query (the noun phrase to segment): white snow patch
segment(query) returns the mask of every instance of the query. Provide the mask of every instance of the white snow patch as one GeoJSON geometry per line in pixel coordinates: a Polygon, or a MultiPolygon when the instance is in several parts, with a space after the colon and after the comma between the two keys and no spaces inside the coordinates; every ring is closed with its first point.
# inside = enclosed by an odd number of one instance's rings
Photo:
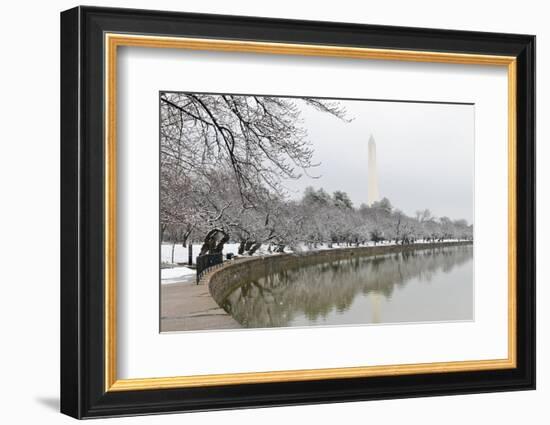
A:
{"type": "Polygon", "coordinates": [[[176,267],[172,268],[165,268],[161,269],[161,283],[164,284],[179,283],[185,281],[189,281],[194,280],[194,276],[196,275],[196,271],[190,268],[186,267],[176,267]]]}
{"type": "MultiPolygon", "coordinates": [[[[188,249],[186,246],[185,248],[180,244],[176,244],[174,247],[174,259],[173,263],[188,263],[188,249]]],[[[172,243],[163,243],[161,246],[161,263],[172,263],[172,243]]],[[[231,253],[237,255],[239,243],[226,243],[224,246],[223,252],[224,258],[226,254],[231,253]]],[[[196,262],[196,257],[199,255],[202,244],[193,244],[193,264],[197,263],[196,262]]]]}
{"type": "MultiPolygon", "coordinates": [[[[188,247],[184,248],[181,244],[177,244],[173,247],[171,243],[163,243],[161,246],[161,262],[167,264],[187,264],[188,260],[188,247]],[[174,254],[172,262],[172,246],[174,249],[174,254]]],[[[357,246],[355,244],[349,245],[343,243],[339,244],[334,243],[331,248],[328,243],[322,243],[315,246],[308,246],[305,244],[299,244],[296,248],[296,252],[321,251],[319,250],[353,248],[357,246]]],[[[228,253],[238,255],[238,250],[239,244],[230,242],[225,244],[223,250],[224,261],[228,253]]],[[[268,251],[269,246],[264,243],[254,254],[254,256],[261,256],[278,254],[272,250],[272,252],[268,251]]],[[[395,245],[395,242],[383,241],[376,243],[371,241],[359,245],[360,247],[373,246],[390,246],[395,245]]],[[[202,244],[193,244],[193,264],[196,264],[196,260],[201,248],[202,244]]],[[[186,269],[191,271],[194,275],[195,271],[184,267],[177,267],[170,269],[163,269],[162,279],[166,279],[164,273],[170,270],[175,270],[186,269]]],[[[288,247],[284,249],[286,253],[294,252],[288,247]]],[[[418,244],[427,242],[423,240],[418,240],[414,242],[418,244]]],[[[458,240],[445,240],[446,243],[458,240]]]]}

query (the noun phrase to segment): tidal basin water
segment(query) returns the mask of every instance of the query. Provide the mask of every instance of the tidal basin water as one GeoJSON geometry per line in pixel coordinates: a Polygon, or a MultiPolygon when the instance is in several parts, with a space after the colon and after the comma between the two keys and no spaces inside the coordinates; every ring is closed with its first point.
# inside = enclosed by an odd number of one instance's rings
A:
{"type": "Polygon", "coordinates": [[[357,257],[287,270],[261,278],[257,281],[245,282],[225,299],[222,306],[231,316],[245,328],[342,325],[409,322],[473,320],[473,245],[464,245],[451,247],[416,250],[377,256],[357,257]]]}

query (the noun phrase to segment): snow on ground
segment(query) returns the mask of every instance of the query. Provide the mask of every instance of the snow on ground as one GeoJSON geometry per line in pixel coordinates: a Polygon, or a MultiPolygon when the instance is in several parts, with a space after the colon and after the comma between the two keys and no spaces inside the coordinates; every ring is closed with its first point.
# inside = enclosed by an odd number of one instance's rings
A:
{"type": "MultiPolygon", "coordinates": [[[[174,261],[172,262],[172,243],[163,243],[161,247],[161,262],[169,264],[187,263],[188,259],[188,248],[176,243],[174,247],[174,261]]],[[[309,247],[305,244],[301,244],[295,249],[299,252],[305,252],[313,250],[320,250],[344,248],[355,247],[355,245],[349,246],[345,244],[333,244],[331,248],[326,244],[320,244],[315,247],[309,247]]],[[[225,243],[223,250],[224,259],[228,252],[237,256],[239,244],[237,243],[225,243]]],[[[268,245],[262,245],[262,247],[255,252],[254,256],[275,254],[268,251],[268,245]]],[[[194,264],[201,248],[202,244],[193,244],[193,262],[194,264]]],[[[377,246],[384,245],[393,245],[396,243],[384,241],[376,244],[377,246]]],[[[374,242],[371,241],[359,246],[375,246],[374,242]]],[[[422,240],[418,240],[414,243],[426,243],[422,240]]],[[[289,248],[285,248],[285,252],[292,252],[289,248]]],[[[445,242],[457,241],[455,240],[446,240],[445,242]]]]}
{"type": "Polygon", "coordinates": [[[187,267],[175,267],[173,268],[166,268],[161,270],[161,273],[162,279],[171,279],[175,278],[190,275],[194,275],[196,271],[192,269],[187,267]]]}
{"type": "MultiPolygon", "coordinates": [[[[195,281],[196,275],[196,270],[183,266],[161,269],[161,280],[162,284],[182,283],[195,281]]],[[[328,244],[319,244],[315,247],[310,247],[305,244],[300,244],[296,249],[297,252],[302,252],[332,249],[346,248],[351,247],[345,244],[334,244],[330,248],[328,244]]],[[[174,248],[174,263],[187,263],[188,257],[188,247],[184,248],[181,244],[177,244],[174,248]]],[[[172,264],[172,243],[163,243],[161,247],[161,262],[167,264],[172,264]]],[[[239,243],[225,243],[223,251],[223,255],[230,253],[237,255],[239,243]]],[[[253,256],[269,255],[276,254],[268,251],[268,245],[263,245],[253,256]]],[[[193,245],[193,261],[195,264],[197,255],[200,252],[201,244],[193,245]]],[[[386,246],[395,244],[395,242],[382,241],[378,243],[377,246],[384,245],[386,246]]],[[[365,244],[359,246],[375,246],[374,242],[368,242],[365,244]]],[[[414,243],[425,243],[425,241],[419,240],[414,243]]],[[[457,241],[455,240],[446,240],[445,242],[457,241]]],[[[285,252],[293,252],[286,248],[285,252]]],[[[355,248],[355,245],[350,246],[355,248]]]]}
{"type": "MultiPolygon", "coordinates": [[[[176,244],[174,248],[174,263],[188,263],[188,247],[183,248],[181,244],[176,244]]],[[[161,263],[172,263],[172,243],[163,243],[161,246],[161,263]]],[[[237,254],[239,244],[235,243],[225,243],[223,251],[224,256],[229,253],[237,254]]],[[[196,263],[196,258],[200,252],[202,244],[193,244],[193,263],[196,263]]]]}
{"type": "Polygon", "coordinates": [[[182,282],[195,281],[196,271],[190,268],[181,266],[180,267],[166,268],[161,269],[161,284],[180,283],[182,282]]]}
{"type": "MultiPolygon", "coordinates": [[[[172,243],[163,243],[161,247],[161,262],[169,264],[188,263],[188,248],[184,247],[180,244],[176,244],[174,247],[174,261],[172,262],[172,243]]],[[[230,253],[238,256],[238,251],[239,243],[225,243],[222,253],[224,257],[230,253]]],[[[273,252],[269,253],[268,249],[268,245],[263,245],[255,252],[254,256],[273,254],[273,252]]],[[[193,263],[196,264],[196,258],[200,251],[202,244],[193,244],[193,263]]],[[[290,252],[288,249],[286,252],[290,252]]]]}

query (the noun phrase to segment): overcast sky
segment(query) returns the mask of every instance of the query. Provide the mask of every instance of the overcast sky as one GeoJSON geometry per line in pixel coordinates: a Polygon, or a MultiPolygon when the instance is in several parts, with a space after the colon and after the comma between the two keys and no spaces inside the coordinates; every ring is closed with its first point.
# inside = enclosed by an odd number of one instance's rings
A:
{"type": "Polygon", "coordinates": [[[371,133],[376,141],[379,189],[380,197],[387,197],[394,206],[412,216],[416,210],[428,208],[436,217],[447,216],[453,219],[465,218],[471,224],[473,219],[474,121],[474,105],[433,104],[372,101],[348,101],[339,101],[354,119],[350,124],[298,102],[302,110],[303,122],[315,151],[314,161],[322,164],[309,173],[320,176],[316,180],[305,176],[295,181],[288,181],[284,184],[291,189],[291,198],[300,197],[305,186],[324,187],[328,191],[342,190],[348,193],[355,207],[367,202],[368,139],[371,133]]]}

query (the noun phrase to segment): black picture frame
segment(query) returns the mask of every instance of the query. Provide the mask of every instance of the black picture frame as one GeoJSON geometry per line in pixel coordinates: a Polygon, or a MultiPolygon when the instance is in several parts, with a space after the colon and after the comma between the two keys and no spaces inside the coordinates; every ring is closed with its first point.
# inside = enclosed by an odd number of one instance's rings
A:
{"type": "Polygon", "coordinates": [[[229,16],[123,9],[77,7],[61,13],[61,412],[76,418],[81,418],[321,403],[535,389],[535,37],[531,35],[474,32],[229,16]],[[131,391],[105,392],[104,296],[104,180],[105,176],[104,151],[104,32],[130,33],[287,43],[304,43],[322,45],[514,56],[517,60],[517,367],[511,369],[287,382],[131,391]]]}

